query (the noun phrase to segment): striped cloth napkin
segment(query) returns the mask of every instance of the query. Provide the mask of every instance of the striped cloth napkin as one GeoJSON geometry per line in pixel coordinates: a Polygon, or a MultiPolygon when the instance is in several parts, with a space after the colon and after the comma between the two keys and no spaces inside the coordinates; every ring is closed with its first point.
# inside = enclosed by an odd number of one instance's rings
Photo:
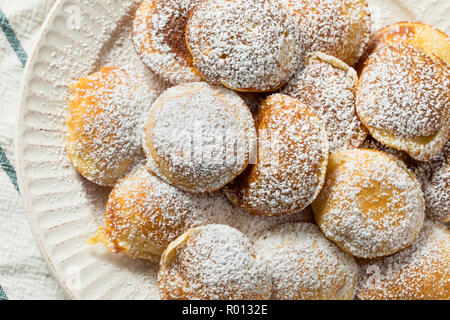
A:
{"type": "Polygon", "coordinates": [[[24,207],[19,195],[14,164],[14,145],[13,141],[16,118],[19,105],[19,92],[21,76],[29,54],[31,54],[38,36],[40,27],[56,0],[22,0],[18,1],[0,0],[0,113],[0,300],[9,299],[68,299],[67,294],[56,279],[42,257],[29,227],[24,207]]]}

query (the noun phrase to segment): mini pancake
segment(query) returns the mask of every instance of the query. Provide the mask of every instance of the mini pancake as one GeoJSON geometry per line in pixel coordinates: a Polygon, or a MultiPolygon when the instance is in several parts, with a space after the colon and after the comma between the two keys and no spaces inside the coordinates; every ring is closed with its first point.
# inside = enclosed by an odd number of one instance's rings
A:
{"type": "Polygon", "coordinates": [[[361,262],[361,269],[357,297],[362,300],[450,300],[450,233],[444,225],[426,220],[424,227],[419,236],[412,246],[391,256],[361,262]]]}
{"type": "Polygon", "coordinates": [[[173,240],[191,228],[212,223],[226,224],[235,227],[252,239],[256,239],[264,232],[276,225],[288,222],[312,221],[312,214],[309,210],[301,211],[289,216],[271,219],[253,215],[239,208],[234,207],[221,192],[198,194],[189,193],[178,189],[166,183],[151,173],[144,167],[140,167],[119,181],[112,191],[106,204],[105,221],[105,227],[100,228],[96,235],[87,241],[91,244],[100,243],[114,253],[122,252],[133,257],[158,262],[162,253],[173,240]]]}
{"type": "Polygon", "coordinates": [[[340,248],[356,257],[365,258],[373,258],[389,255],[399,251],[410,245],[418,235],[422,227],[425,213],[425,202],[417,177],[401,161],[385,153],[373,150],[354,149],[339,152],[331,155],[329,159],[328,168],[324,187],[312,205],[315,220],[326,237],[336,243],[340,248]]]}
{"type": "Polygon", "coordinates": [[[321,189],[325,175],[328,156],[328,146],[327,135],[323,123],[311,109],[297,100],[283,94],[275,94],[268,97],[261,106],[260,113],[257,117],[257,132],[259,141],[256,164],[251,164],[239,177],[225,187],[225,193],[234,204],[254,214],[269,216],[288,214],[299,211],[310,205],[321,189]]]}
{"type": "Polygon", "coordinates": [[[211,83],[220,84],[237,91],[260,92],[273,91],[284,85],[294,73],[299,63],[298,53],[299,49],[298,27],[286,9],[276,0],[205,0],[197,6],[188,22],[186,38],[188,47],[193,57],[194,65],[206,80],[211,83]]]}
{"type": "Polygon", "coordinates": [[[324,237],[317,226],[311,223],[291,223],[276,226],[257,240],[254,244],[257,256],[261,257],[268,264],[273,286],[271,299],[278,300],[350,300],[354,299],[358,275],[358,265],[353,257],[340,249],[333,243],[324,237]]]}
{"type": "Polygon", "coordinates": [[[299,26],[300,38],[304,55],[317,51],[336,57],[351,66],[355,64],[363,54],[371,35],[372,23],[366,0],[281,0],[289,10],[299,26]]]}
{"type": "Polygon", "coordinates": [[[450,66],[450,41],[447,35],[442,31],[432,26],[418,22],[400,22],[385,27],[376,33],[369,42],[367,53],[369,54],[378,48],[379,46],[389,44],[395,44],[402,42],[415,46],[433,58],[440,58],[450,66]]]}
{"type": "Polygon", "coordinates": [[[201,77],[192,64],[192,58],[186,45],[185,38],[185,30],[189,14],[193,9],[202,0],[143,0],[137,10],[134,22],[132,39],[136,50],[143,63],[149,67],[153,72],[166,81],[172,84],[178,84],[189,82],[200,81],[201,77]]]}
{"type": "Polygon", "coordinates": [[[111,251],[116,253],[121,252],[137,258],[143,258],[157,263],[162,253],[171,241],[197,223],[201,222],[203,217],[198,215],[198,210],[203,207],[209,207],[211,200],[207,197],[200,197],[179,190],[163,182],[144,168],[140,168],[118,182],[110,194],[106,207],[105,217],[106,223],[105,228],[101,228],[97,234],[89,240],[90,244],[99,242],[105,245],[111,251]]]}
{"type": "Polygon", "coordinates": [[[393,45],[385,45],[374,51],[366,61],[359,81],[357,97],[357,112],[359,117],[374,138],[384,144],[393,148],[407,152],[413,158],[420,161],[430,161],[435,155],[439,154],[450,137],[450,81],[450,69],[444,62],[433,59],[415,47],[404,43],[393,45]]]}
{"type": "Polygon", "coordinates": [[[271,283],[266,266],[261,260],[256,258],[254,250],[249,240],[236,229],[223,225],[214,224],[191,229],[171,243],[162,256],[158,277],[158,281],[162,299],[169,300],[177,299],[214,300],[254,300],[269,299],[271,292],[271,283]]]}
{"type": "Polygon", "coordinates": [[[324,122],[327,129],[330,152],[334,152],[346,149],[351,149],[359,147],[365,139],[367,135],[367,131],[358,118],[355,110],[356,96],[356,90],[358,83],[358,78],[355,70],[340,60],[322,53],[317,52],[307,56],[305,68],[297,72],[281,92],[301,101],[313,109],[324,122]]]}
{"type": "Polygon", "coordinates": [[[183,190],[191,192],[208,192],[218,190],[231,181],[247,167],[251,152],[255,147],[256,134],[253,117],[242,99],[234,92],[222,87],[210,85],[206,83],[191,83],[172,87],[159,96],[151,108],[150,114],[147,119],[144,148],[147,154],[149,169],[167,182],[183,190]]]}
{"type": "Polygon", "coordinates": [[[130,76],[126,71],[112,67],[106,67],[97,72],[82,78],[75,84],[71,86],[71,91],[69,99],[69,112],[67,122],[68,127],[67,148],[70,159],[78,172],[87,179],[97,184],[105,186],[113,186],[117,180],[126,174],[136,161],[142,160],[142,153],[140,132],[142,115],[147,107],[151,105],[156,98],[156,91],[145,84],[130,76]]]}

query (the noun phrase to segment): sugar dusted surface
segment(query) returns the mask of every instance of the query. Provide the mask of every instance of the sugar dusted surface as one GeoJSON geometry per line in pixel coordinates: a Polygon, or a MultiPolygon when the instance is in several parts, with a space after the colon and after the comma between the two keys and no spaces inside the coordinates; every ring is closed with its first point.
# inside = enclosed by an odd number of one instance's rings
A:
{"type": "Polygon", "coordinates": [[[123,251],[133,256],[158,261],[158,257],[169,244],[188,229],[212,223],[225,224],[235,227],[252,239],[256,238],[271,227],[286,222],[311,221],[311,214],[307,211],[295,213],[289,217],[269,218],[253,215],[232,205],[221,192],[197,194],[182,191],[164,182],[149,172],[146,168],[142,167],[123,179],[119,183],[113,190],[107,203],[106,218],[107,222],[106,233],[111,243],[111,250],[118,252],[123,251]]]}
{"type": "Polygon", "coordinates": [[[241,175],[226,187],[226,193],[232,202],[254,213],[269,216],[287,214],[301,210],[312,202],[320,190],[323,183],[328,152],[328,145],[324,124],[310,109],[297,100],[283,94],[275,94],[267,98],[261,107],[257,125],[259,143],[257,163],[248,167],[241,175]]]}
{"type": "Polygon", "coordinates": [[[372,30],[372,23],[365,0],[282,0],[282,2],[290,11],[294,16],[299,27],[301,45],[303,53],[306,54],[318,51],[337,57],[350,65],[354,65],[362,55],[370,38],[372,30]]]}
{"type": "Polygon", "coordinates": [[[428,217],[434,220],[445,222],[450,221],[450,141],[449,141],[442,152],[430,163],[424,162],[418,162],[414,169],[415,172],[421,184],[426,203],[426,213],[428,217]]]}
{"type": "Polygon", "coordinates": [[[141,3],[134,22],[133,42],[140,57],[145,64],[161,77],[174,84],[179,84],[187,82],[200,81],[201,78],[192,65],[191,57],[186,45],[185,38],[185,31],[188,16],[193,9],[201,0],[146,0],[141,3]]]}
{"type": "Polygon", "coordinates": [[[197,7],[188,23],[187,34],[188,46],[194,58],[194,64],[207,81],[214,83],[221,83],[227,87],[245,91],[269,91],[274,90],[285,84],[295,71],[299,63],[298,53],[300,49],[298,39],[298,29],[294,21],[289,15],[286,9],[275,0],[206,0],[197,7]]]}
{"type": "Polygon", "coordinates": [[[405,44],[385,46],[377,50],[369,57],[360,80],[357,107],[358,114],[366,125],[385,130],[396,136],[408,138],[432,136],[442,129],[448,128],[450,124],[450,112],[448,107],[450,103],[449,89],[450,85],[450,70],[447,66],[438,64],[432,59],[417,49],[405,44]]]}
{"type": "Polygon", "coordinates": [[[219,189],[232,180],[246,168],[252,151],[255,147],[256,132],[252,115],[242,99],[233,91],[220,87],[211,86],[204,83],[192,83],[173,87],[164,92],[154,103],[146,128],[146,147],[149,152],[149,168],[156,166],[155,174],[162,173],[171,183],[184,190],[195,192],[214,191],[219,189]]]}
{"type": "Polygon", "coordinates": [[[331,155],[324,186],[319,195],[313,204],[315,219],[324,234],[338,244],[341,248],[357,257],[372,258],[392,254],[410,245],[417,236],[423,224],[425,207],[424,199],[419,183],[413,173],[400,161],[379,151],[354,149],[341,152],[331,155]]]}
{"type": "Polygon", "coordinates": [[[120,67],[132,75],[136,76],[147,82],[147,84],[159,94],[170,85],[155,74],[142,62],[133,45],[132,37],[133,27],[133,21],[138,1],[134,0],[134,5],[130,5],[130,9],[122,17],[115,29],[109,36],[108,41],[105,41],[99,55],[98,59],[95,63],[94,69],[106,65],[120,67]]]}
{"type": "Polygon", "coordinates": [[[354,298],[358,273],[358,267],[353,257],[340,249],[333,243],[326,239],[315,224],[307,223],[289,223],[274,227],[255,242],[256,253],[269,265],[269,272],[272,278],[273,291],[272,299],[290,300],[295,299],[309,300],[314,299],[346,299],[350,300],[354,298]]]}
{"type": "Polygon", "coordinates": [[[249,240],[241,233],[235,229],[224,225],[212,224],[189,232],[186,240],[174,247],[163,258],[159,275],[160,288],[165,299],[226,299],[269,299],[271,290],[271,281],[265,264],[255,256],[254,250],[249,240]]]}
{"type": "Polygon", "coordinates": [[[305,68],[299,69],[293,77],[283,89],[282,93],[289,95],[301,101],[314,110],[320,118],[324,121],[328,136],[330,152],[334,152],[358,147],[365,139],[367,132],[357,117],[355,107],[357,79],[356,73],[352,68],[347,66],[347,70],[333,65],[332,62],[321,60],[319,57],[311,56],[307,60],[305,68]]]}
{"type": "Polygon", "coordinates": [[[157,94],[143,83],[131,78],[123,69],[103,68],[100,72],[92,74],[86,78],[82,78],[73,88],[69,101],[69,114],[67,122],[69,127],[68,148],[71,159],[81,174],[92,181],[102,185],[112,185],[135,164],[135,160],[139,161],[141,152],[140,142],[141,138],[139,130],[142,126],[142,116],[147,106],[152,104],[157,94]]]}
{"type": "Polygon", "coordinates": [[[391,256],[371,261],[364,261],[361,266],[360,278],[358,288],[358,299],[376,299],[433,300],[439,299],[448,300],[450,296],[450,233],[444,225],[428,221],[415,242],[408,248],[391,256]]]}

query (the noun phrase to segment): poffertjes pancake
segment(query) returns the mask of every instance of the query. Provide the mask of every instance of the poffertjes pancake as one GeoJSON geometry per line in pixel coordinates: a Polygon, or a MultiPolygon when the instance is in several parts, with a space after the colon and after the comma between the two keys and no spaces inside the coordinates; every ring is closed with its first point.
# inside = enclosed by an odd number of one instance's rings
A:
{"type": "Polygon", "coordinates": [[[294,73],[299,63],[299,37],[297,25],[286,9],[276,0],[205,0],[199,4],[193,12],[188,22],[186,34],[188,48],[193,57],[194,65],[207,81],[214,84],[221,84],[236,91],[259,92],[273,91],[284,85],[294,73]]]}
{"type": "Polygon", "coordinates": [[[415,47],[401,42],[394,45],[383,45],[372,53],[366,61],[359,80],[356,109],[359,117],[374,138],[387,146],[407,152],[413,158],[420,161],[430,161],[435,155],[439,154],[450,137],[450,67],[441,61],[433,59],[415,47]]]}
{"type": "Polygon", "coordinates": [[[158,281],[162,299],[169,300],[177,299],[222,300],[259,300],[271,298],[271,282],[266,266],[259,258],[255,257],[254,249],[248,239],[237,230],[225,225],[214,224],[191,229],[171,243],[164,253],[161,259],[158,281]]]}
{"type": "Polygon", "coordinates": [[[132,39],[137,52],[143,63],[149,67],[153,72],[166,81],[172,84],[178,84],[189,82],[200,81],[201,77],[192,64],[192,58],[186,45],[185,36],[186,24],[190,13],[196,5],[203,0],[145,0],[141,2],[136,14],[134,22],[132,39]]]}
{"type": "Polygon", "coordinates": [[[67,148],[70,159],[79,173],[90,181],[103,186],[112,186],[131,169],[134,164],[143,159],[141,139],[142,115],[157,97],[157,90],[154,90],[144,82],[131,76],[124,70],[113,67],[106,67],[86,77],[80,78],[78,82],[72,85],[69,100],[69,112],[67,121],[68,129],[67,148]]]}
{"type": "Polygon", "coordinates": [[[355,149],[343,151],[330,155],[324,187],[312,205],[315,221],[327,238],[336,243],[340,248],[356,257],[365,258],[373,258],[389,255],[404,249],[414,241],[422,228],[425,212],[425,201],[417,177],[400,160],[380,151],[355,149]]]}
{"type": "Polygon", "coordinates": [[[323,123],[311,109],[296,99],[280,94],[275,94],[268,97],[261,106],[257,119],[258,149],[256,163],[251,165],[239,176],[224,189],[227,196],[234,204],[252,213],[267,216],[277,216],[300,211],[312,203],[322,187],[325,176],[328,154],[328,147],[327,134],[323,123]]]}
{"type": "Polygon", "coordinates": [[[352,67],[359,59],[362,55],[371,36],[372,23],[368,6],[366,0],[280,0],[289,10],[299,27],[300,39],[303,51],[302,55],[304,58],[308,54],[317,51],[336,57],[352,67]]]}
{"type": "Polygon", "coordinates": [[[167,182],[183,190],[191,192],[211,192],[219,189],[231,181],[247,167],[251,154],[256,147],[256,132],[252,115],[244,102],[235,92],[219,86],[212,86],[204,82],[199,82],[180,85],[173,87],[162,93],[154,103],[146,120],[145,139],[144,146],[147,156],[149,169],[167,182]]]}
{"type": "Polygon", "coordinates": [[[282,300],[350,300],[354,299],[358,273],[358,266],[352,256],[338,248],[335,244],[325,238],[316,225],[311,223],[289,223],[274,227],[259,238],[254,244],[257,256],[261,257],[268,264],[273,286],[271,299],[282,300]]]}
{"type": "Polygon", "coordinates": [[[440,223],[426,221],[423,229],[414,244],[404,250],[387,257],[365,261],[361,261],[361,269],[357,295],[359,299],[366,300],[450,300],[450,234],[448,229],[440,223]]]}

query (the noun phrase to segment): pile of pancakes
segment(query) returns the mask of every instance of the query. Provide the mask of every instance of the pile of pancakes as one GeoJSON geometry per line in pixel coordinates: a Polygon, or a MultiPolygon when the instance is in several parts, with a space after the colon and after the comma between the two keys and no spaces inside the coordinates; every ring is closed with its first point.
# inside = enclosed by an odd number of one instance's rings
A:
{"type": "Polygon", "coordinates": [[[68,118],[68,154],[77,171],[92,183],[113,187],[106,206],[105,223],[88,243],[103,243],[110,251],[160,263],[159,282],[161,297],[167,299],[450,299],[450,233],[445,225],[450,219],[450,43],[447,35],[433,27],[417,22],[402,22],[388,26],[373,35],[369,11],[365,0],[143,0],[137,9],[133,27],[132,40],[142,63],[168,84],[168,90],[159,92],[143,79],[115,66],[106,66],[71,85],[68,118]]]}

